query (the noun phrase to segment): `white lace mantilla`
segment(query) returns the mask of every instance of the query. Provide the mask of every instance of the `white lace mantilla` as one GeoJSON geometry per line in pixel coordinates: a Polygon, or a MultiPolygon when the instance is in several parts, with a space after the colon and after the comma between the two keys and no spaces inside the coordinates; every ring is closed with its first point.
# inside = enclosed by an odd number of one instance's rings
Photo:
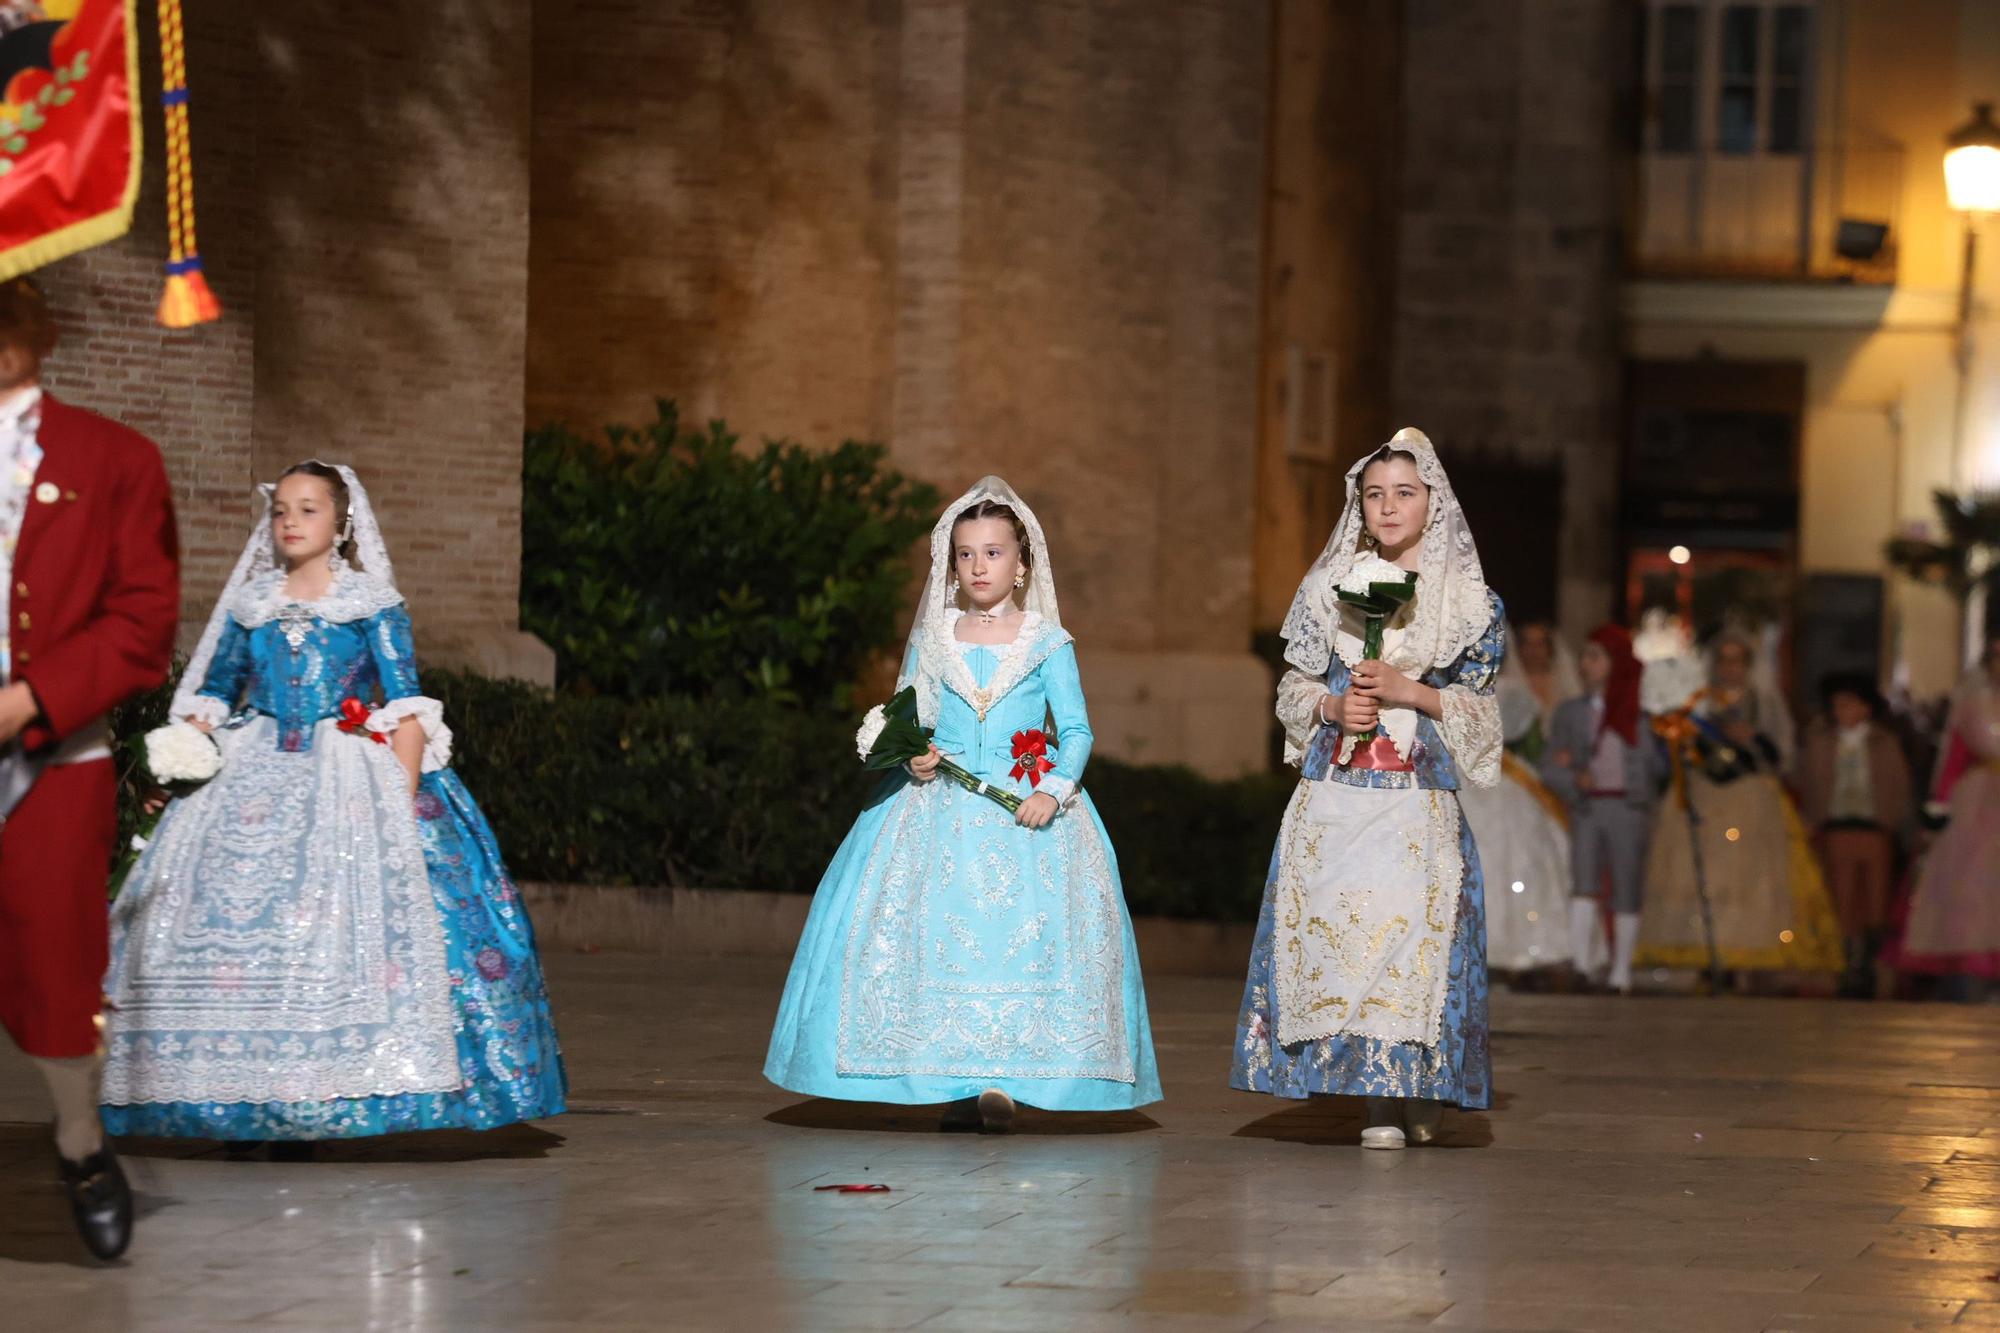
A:
{"type": "MultiPolygon", "coordinates": [[[[1469,526],[1436,451],[1427,436],[1414,428],[1403,428],[1383,447],[1412,454],[1419,476],[1429,489],[1428,512],[1419,545],[1418,580],[1414,599],[1396,620],[1406,632],[1402,658],[1416,669],[1390,661],[1408,676],[1447,667],[1484,634],[1492,618],[1481,564],[1469,526]]],[[[1302,581],[1281,631],[1287,662],[1312,676],[1325,676],[1341,619],[1335,588],[1368,549],[1359,491],[1362,478],[1375,453],[1354,463],[1346,477],[1346,504],[1328,544],[1302,581]]]]}
{"type": "Polygon", "coordinates": [[[113,960],[105,985],[114,1009],[108,1024],[105,1102],[292,1102],[452,1090],[462,1085],[443,925],[431,889],[404,770],[389,749],[321,722],[307,751],[279,751],[276,722],[260,717],[218,735],[226,760],[218,778],[171,806],[113,908],[113,960]]]}
{"type": "Polygon", "coordinates": [[[871,849],[844,958],[837,1068],[842,1075],[1135,1079],[1124,1004],[1124,930],[1120,892],[1106,845],[1094,817],[1063,818],[1038,831],[1023,830],[1003,809],[952,784],[931,781],[902,789],[871,849]]]}
{"type": "Polygon", "coordinates": [[[1457,799],[1453,792],[1429,789],[1370,789],[1327,781],[1301,781],[1283,821],[1275,896],[1274,987],[1281,1046],[1346,1034],[1434,1048],[1439,1039],[1449,977],[1450,945],[1464,873],[1457,799]]]}

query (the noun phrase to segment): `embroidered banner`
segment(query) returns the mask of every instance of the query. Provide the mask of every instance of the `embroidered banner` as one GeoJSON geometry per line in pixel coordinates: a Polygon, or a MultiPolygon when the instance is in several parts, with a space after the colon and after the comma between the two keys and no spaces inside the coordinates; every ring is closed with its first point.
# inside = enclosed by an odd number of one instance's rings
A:
{"type": "Polygon", "coordinates": [[[139,184],[142,136],[138,112],[137,46],[132,0],[0,0],[0,279],[12,277],[123,235],[129,228],[139,184]]]}

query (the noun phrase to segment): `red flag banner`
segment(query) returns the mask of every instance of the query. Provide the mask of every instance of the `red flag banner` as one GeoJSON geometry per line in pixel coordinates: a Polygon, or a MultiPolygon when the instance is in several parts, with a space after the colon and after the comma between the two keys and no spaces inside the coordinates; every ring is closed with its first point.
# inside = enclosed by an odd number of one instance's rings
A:
{"type": "Polygon", "coordinates": [[[123,235],[129,229],[139,185],[142,139],[138,101],[137,36],[133,25],[135,0],[0,0],[0,279],[11,277],[123,235]]]}

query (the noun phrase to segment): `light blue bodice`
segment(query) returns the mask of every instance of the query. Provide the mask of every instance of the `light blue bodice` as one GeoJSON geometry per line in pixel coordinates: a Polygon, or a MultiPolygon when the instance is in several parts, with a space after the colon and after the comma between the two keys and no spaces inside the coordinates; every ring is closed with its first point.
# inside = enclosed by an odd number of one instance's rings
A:
{"type": "Polygon", "coordinates": [[[1013,750],[1015,734],[1040,728],[1052,742],[1048,754],[1056,769],[1042,777],[1041,787],[1064,800],[1080,782],[1093,744],[1074,648],[1067,635],[1057,627],[1038,624],[1024,627],[1016,643],[996,646],[952,644],[967,672],[962,679],[956,671],[944,674],[934,741],[938,748],[980,778],[998,785],[1013,785],[1023,794],[1036,789],[1024,780],[1015,784],[1010,775],[1016,763],[1013,750]],[[967,698],[968,686],[983,691],[1006,688],[997,699],[967,698]]]}
{"type": "Polygon", "coordinates": [[[339,716],[341,701],[351,697],[373,704],[378,690],[384,702],[420,695],[409,616],[400,603],[358,620],[333,623],[301,607],[247,630],[233,615],[226,622],[198,694],[218,700],[233,712],[241,708],[272,717],[278,724],[279,749],[291,751],[310,750],[316,723],[339,716]]]}

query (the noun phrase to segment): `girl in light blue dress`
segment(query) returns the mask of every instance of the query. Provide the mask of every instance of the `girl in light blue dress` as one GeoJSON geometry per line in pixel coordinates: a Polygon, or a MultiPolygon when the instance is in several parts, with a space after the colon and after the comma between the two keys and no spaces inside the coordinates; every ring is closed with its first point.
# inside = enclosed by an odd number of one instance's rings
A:
{"type": "Polygon", "coordinates": [[[990,476],[948,508],[933,531],[931,572],[898,685],[915,688],[921,722],[935,730],[932,752],[890,776],[851,830],[818,888],[786,986],[765,1066],[766,1077],[786,1089],[813,1096],[899,1104],[951,1103],[945,1127],[1007,1130],[1017,1102],[1052,1110],[1118,1110],[1147,1104],[1161,1097],[1136,949],[1109,838],[1080,784],[1093,742],[1071,637],[1062,629],[1043,532],[1034,515],[1005,482],[990,476]],[[1025,798],[1018,813],[935,775],[940,752],[982,780],[1025,798]]]}
{"type": "Polygon", "coordinates": [[[427,1129],[485,1129],[562,1112],[566,1083],[530,922],[481,810],[448,764],[452,739],[438,703],[420,693],[407,612],[365,493],[350,469],[313,462],[291,468],[271,494],[271,520],[255,530],[175,695],[173,713],[213,734],[225,759],[215,779],[170,805],[114,904],[103,1118],[110,1133],[293,1143],[427,1129]]]}

